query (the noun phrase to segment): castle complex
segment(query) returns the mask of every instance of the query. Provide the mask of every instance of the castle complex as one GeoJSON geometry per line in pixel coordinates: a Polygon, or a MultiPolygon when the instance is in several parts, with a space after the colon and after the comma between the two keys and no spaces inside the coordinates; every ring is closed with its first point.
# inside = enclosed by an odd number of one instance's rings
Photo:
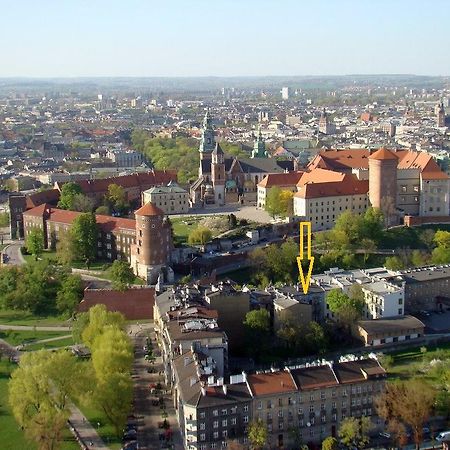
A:
{"type": "MultiPolygon", "coordinates": [[[[161,272],[165,280],[173,280],[173,272],[169,266],[172,247],[171,227],[164,214],[161,210],[149,202],[135,212],[135,220],[102,215],[96,215],[96,220],[99,232],[96,248],[98,258],[113,261],[117,259],[123,259],[128,260],[136,275],[142,278],[149,284],[155,284],[161,272]]],[[[59,209],[45,203],[23,212],[24,238],[35,228],[42,230],[44,237],[44,244],[46,248],[56,248],[56,244],[63,233],[69,230],[73,222],[81,213],[59,209]]]]}

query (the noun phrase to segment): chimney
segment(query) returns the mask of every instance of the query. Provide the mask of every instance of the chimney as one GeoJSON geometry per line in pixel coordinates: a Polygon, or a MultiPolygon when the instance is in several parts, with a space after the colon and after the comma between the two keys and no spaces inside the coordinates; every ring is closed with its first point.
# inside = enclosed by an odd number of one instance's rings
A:
{"type": "Polygon", "coordinates": [[[227,394],[227,385],[225,384],[224,383],[222,387],[224,395],[226,396],[227,394]]]}

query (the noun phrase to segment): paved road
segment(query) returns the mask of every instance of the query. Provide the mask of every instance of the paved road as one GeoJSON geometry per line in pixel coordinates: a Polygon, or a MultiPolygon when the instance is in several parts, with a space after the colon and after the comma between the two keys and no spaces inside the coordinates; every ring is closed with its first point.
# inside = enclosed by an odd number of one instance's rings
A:
{"type": "MultiPolygon", "coordinates": [[[[159,374],[163,367],[161,357],[157,357],[156,361],[153,366],[155,369],[155,373],[146,373],[151,364],[144,360],[145,353],[142,348],[145,344],[146,336],[150,335],[152,337],[154,350],[158,351],[152,324],[133,325],[129,328],[132,332],[135,350],[135,357],[133,369],[133,376],[135,384],[134,395],[134,413],[141,418],[140,426],[138,432],[139,449],[153,450],[168,447],[162,447],[166,444],[164,440],[160,440],[160,435],[164,435],[164,431],[158,427],[158,423],[163,421],[161,415],[162,409],[157,405],[152,405],[152,400],[157,400],[158,397],[150,393],[149,384],[163,383],[163,376],[159,374]]],[[[174,450],[183,449],[181,435],[175,413],[171,393],[167,393],[159,395],[163,398],[166,409],[168,415],[167,419],[169,423],[173,434],[171,443],[174,450]]]]}
{"type": "Polygon", "coordinates": [[[109,447],[107,447],[92,425],[87,421],[85,417],[82,413],[74,404],[70,405],[71,414],[69,420],[69,425],[73,434],[78,437],[82,444],[84,444],[86,448],[97,450],[108,450],[109,447]]]}
{"type": "Polygon", "coordinates": [[[72,327],[68,326],[39,326],[33,327],[35,326],[15,325],[0,325],[0,330],[7,330],[24,331],[28,330],[29,331],[65,331],[70,332],[72,327]]]}
{"type": "Polygon", "coordinates": [[[6,254],[7,255],[7,259],[6,264],[11,265],[21,265],[25,263],[25,261],[21,253],[20,249],[23,245],[23,241],[14,241],[13,243],[9,244],[4,248],[2,253],[6,254]]]}

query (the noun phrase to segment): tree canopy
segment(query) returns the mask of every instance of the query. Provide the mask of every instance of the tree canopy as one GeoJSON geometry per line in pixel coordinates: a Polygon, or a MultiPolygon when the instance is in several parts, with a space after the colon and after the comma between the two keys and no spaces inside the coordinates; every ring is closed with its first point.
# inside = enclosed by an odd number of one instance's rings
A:
{"type": "Polygon", "coordinates": [[[59,448],[70,412],[68,405],[69,397],[76,393],[82,378],[81,367],[77,366],[75,358],[67,351],[49,352],[41,350],[23,354],[19,366],[12,374],[8,385],[9,401],[14,416],[20,426],[24,428],[27,438],[37,443],[40,449],[49,450],[59,448]]]}
{"type": "Polygon", "coordinates": [[[133,283],[135,276],[133,271],[128,262],[124,260],[115,260],[112,265],[110,269],[110,274],[112,282],[113,288],[121,291],[125,291],[129,285],[133,283]]]}
{"type": "Polygon", "coordinates": [[[60,195],[60,199],[58,203],[58,207],[63,209],[70,210],[74,210],[74,202],[75,198],[78,194],[82,194],[81,188],[78,183],[72,182],[67,182],[62,185],[60,195]]]}
{"type": "Polygon", "coordinates": [[[203,245],[210,241],[212,237],[212,233],[210,229],[207,228],[202,226],[198,226],[196,229],[192,230],[188,237],[188,243],[191,244],[199,244],[203,245]]]}
{"type": "Polygon", "coordinates": [[[75,259],[86,261],[87,265],[96,258],[98,234],[98,228],[95,215],[92,213],[82,213],[74,219],[70,232],[75,259]]]}
{"type": "Polygon", "coordinates": [[[280,187],[275,186],[270,189],[267,195],[265,205],[265,210],[273,217],[277,216],[284,217],[288,217],[293,215],[293,192],[289,190],[278,188],[280,187]]]}
{"type": "Polygon", "coordinates": [[[44,249],[44,235],[43,231],[39,228],[33,228],[28,234],[26,238],[25,245],[28,252],[35,256],[36,261],[42,253],[44,249]]]}

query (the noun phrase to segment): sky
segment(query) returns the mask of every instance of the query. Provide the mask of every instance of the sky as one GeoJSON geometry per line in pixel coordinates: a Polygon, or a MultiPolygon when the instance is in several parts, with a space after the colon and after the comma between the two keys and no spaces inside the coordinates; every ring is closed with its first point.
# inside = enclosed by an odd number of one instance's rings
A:
{"type": "Polygon", "coordinates": [[[450,75],[449,45],[450,41],[450,0],[111,0],[0,0],[0,77],[30,77],[131,76],[135,77],[168,76],[233,76],[379,74],[395,74],[450,75]]]}

